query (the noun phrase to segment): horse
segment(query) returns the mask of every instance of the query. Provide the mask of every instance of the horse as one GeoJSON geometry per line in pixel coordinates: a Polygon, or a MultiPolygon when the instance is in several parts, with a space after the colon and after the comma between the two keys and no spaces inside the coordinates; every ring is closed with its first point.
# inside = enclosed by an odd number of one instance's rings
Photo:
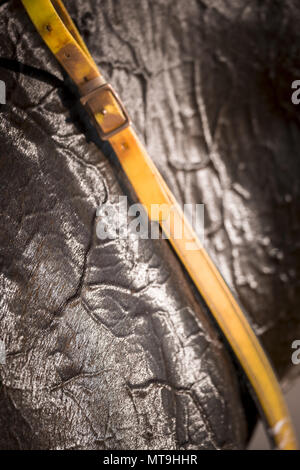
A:
{"type": "MultiPolygon", "coordinates": [[[[74,87],[35,30],[20,1],[0,2],[0,78],[6,86],[6,104],[1,104],[0,202],[1,212],[0,249],[0,337],[6,347],[6,363],[0,367],[0,449],[245,449],[257,419],[256,409],[240,369],[206,307],[166,239],[100,239],[96,232],[100,210],[108,203],[116,206],[120,197],[126,196],[134,203],[136,198],[107,144],[100,141],[81,106],[74,87]]],[[[242,307],[272,361],[280,380],[286,383],[299,373],[291,360],[293,341],[300,339],[299,302],[300,246],[298,237],[300,226],[300,166],[297,150],[300,139],[299,113],[291,98],[293,81],[299,78],[299,27],[300,7],[295,0],[239,2],[190,0],[183,6],[181,0],[73,0],[67,3],[69,10],[100,70],[119,92],[148,151],[180,204],[205,204],[205,246],[242,307]]]]}

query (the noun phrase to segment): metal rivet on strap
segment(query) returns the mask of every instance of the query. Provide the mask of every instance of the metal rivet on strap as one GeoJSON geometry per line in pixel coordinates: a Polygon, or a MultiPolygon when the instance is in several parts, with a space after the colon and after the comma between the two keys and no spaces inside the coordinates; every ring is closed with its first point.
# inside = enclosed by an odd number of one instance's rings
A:
{"type": "Polygon", "coordinates": [[[129,149],[129,145],[125,142],[124,141],[121,145],[121,150],[123,150],[124,151],[129,149]]]}

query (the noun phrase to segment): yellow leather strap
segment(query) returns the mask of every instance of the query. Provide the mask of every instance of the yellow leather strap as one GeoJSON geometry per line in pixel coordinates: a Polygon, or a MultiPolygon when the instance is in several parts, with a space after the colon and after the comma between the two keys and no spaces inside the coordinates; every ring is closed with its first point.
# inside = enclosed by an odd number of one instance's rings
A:
{"type": "Polygon", "coordinates": [[[297,442],[287,408],[278,381],[267,357],[249,323],[219,272],[203,247],[168,187],[144,148],[130,124],[130,120],[121,102],[112,88],[107,84],[100,73],[63,4],[60,0],[21,0],[25,7],[32,21],[45,42],[78,87],[82,97],[82,102],[88,109],[102,138],[109,140],[140,201],[145,207],[150,218],[152,204],[167,205],[170,209],[168,222],[163,218],[159,219],[162,229],[168,237],[178,256],[201,294],[241,365],[256,395],[261,410],[268,425],[269,434],[279,449],[297,449],[297,442]],[[184,228],[182,238],[176,237],[176,228],[180,223],[184,228]],[[198,250],[188,251],[187,242],[196,244],[198,250]]]}

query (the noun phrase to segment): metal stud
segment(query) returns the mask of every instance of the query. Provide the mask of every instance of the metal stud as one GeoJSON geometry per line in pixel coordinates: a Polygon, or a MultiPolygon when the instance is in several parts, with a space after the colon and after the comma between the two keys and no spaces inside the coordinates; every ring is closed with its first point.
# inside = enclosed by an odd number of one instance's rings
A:
{"type": "Polygon", "coordinates": [[[121,145],[121,150],[123,150],[124,151],[129,149],[129,147],[127,143],[125,142],[124,141],[121,145]]]}

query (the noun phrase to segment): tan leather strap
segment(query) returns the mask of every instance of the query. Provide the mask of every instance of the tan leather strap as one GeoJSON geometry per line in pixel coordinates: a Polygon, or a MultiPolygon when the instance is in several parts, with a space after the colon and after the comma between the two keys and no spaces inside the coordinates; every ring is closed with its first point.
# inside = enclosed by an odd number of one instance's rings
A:
{"type": "Polygon", "coordinates": [[[82,97],[81,101],[89,111],[102,139],[107,139],[113,148],[140,201],[145,207],[150,218],[152,204],[167,205],[170,209],[170,219],[167,224],[165,218],[159,218],[162,229],[168,237],[178,256],[201,294],[241,365],[255,393],[273,440],[279,449],[297,449],[297,443],[287,408],[278,382],[268,359],[244,314],[212,261],[204,249],[192,228],[185,218],[179,205],[138,138],[130,123],[129,118],[119,98],[111,86],[106,83],[95,64],[68,13],[60,0],[22,0],[25,7],[32,21],[45,42],[78,87],[82,97]],[[180,238],[175,237],[176,228],[180,223],[184,227],[184,236],[180,238]],[[185,247],[192,242],[197,245],[197,250],[190,251],[185,247]]]}

